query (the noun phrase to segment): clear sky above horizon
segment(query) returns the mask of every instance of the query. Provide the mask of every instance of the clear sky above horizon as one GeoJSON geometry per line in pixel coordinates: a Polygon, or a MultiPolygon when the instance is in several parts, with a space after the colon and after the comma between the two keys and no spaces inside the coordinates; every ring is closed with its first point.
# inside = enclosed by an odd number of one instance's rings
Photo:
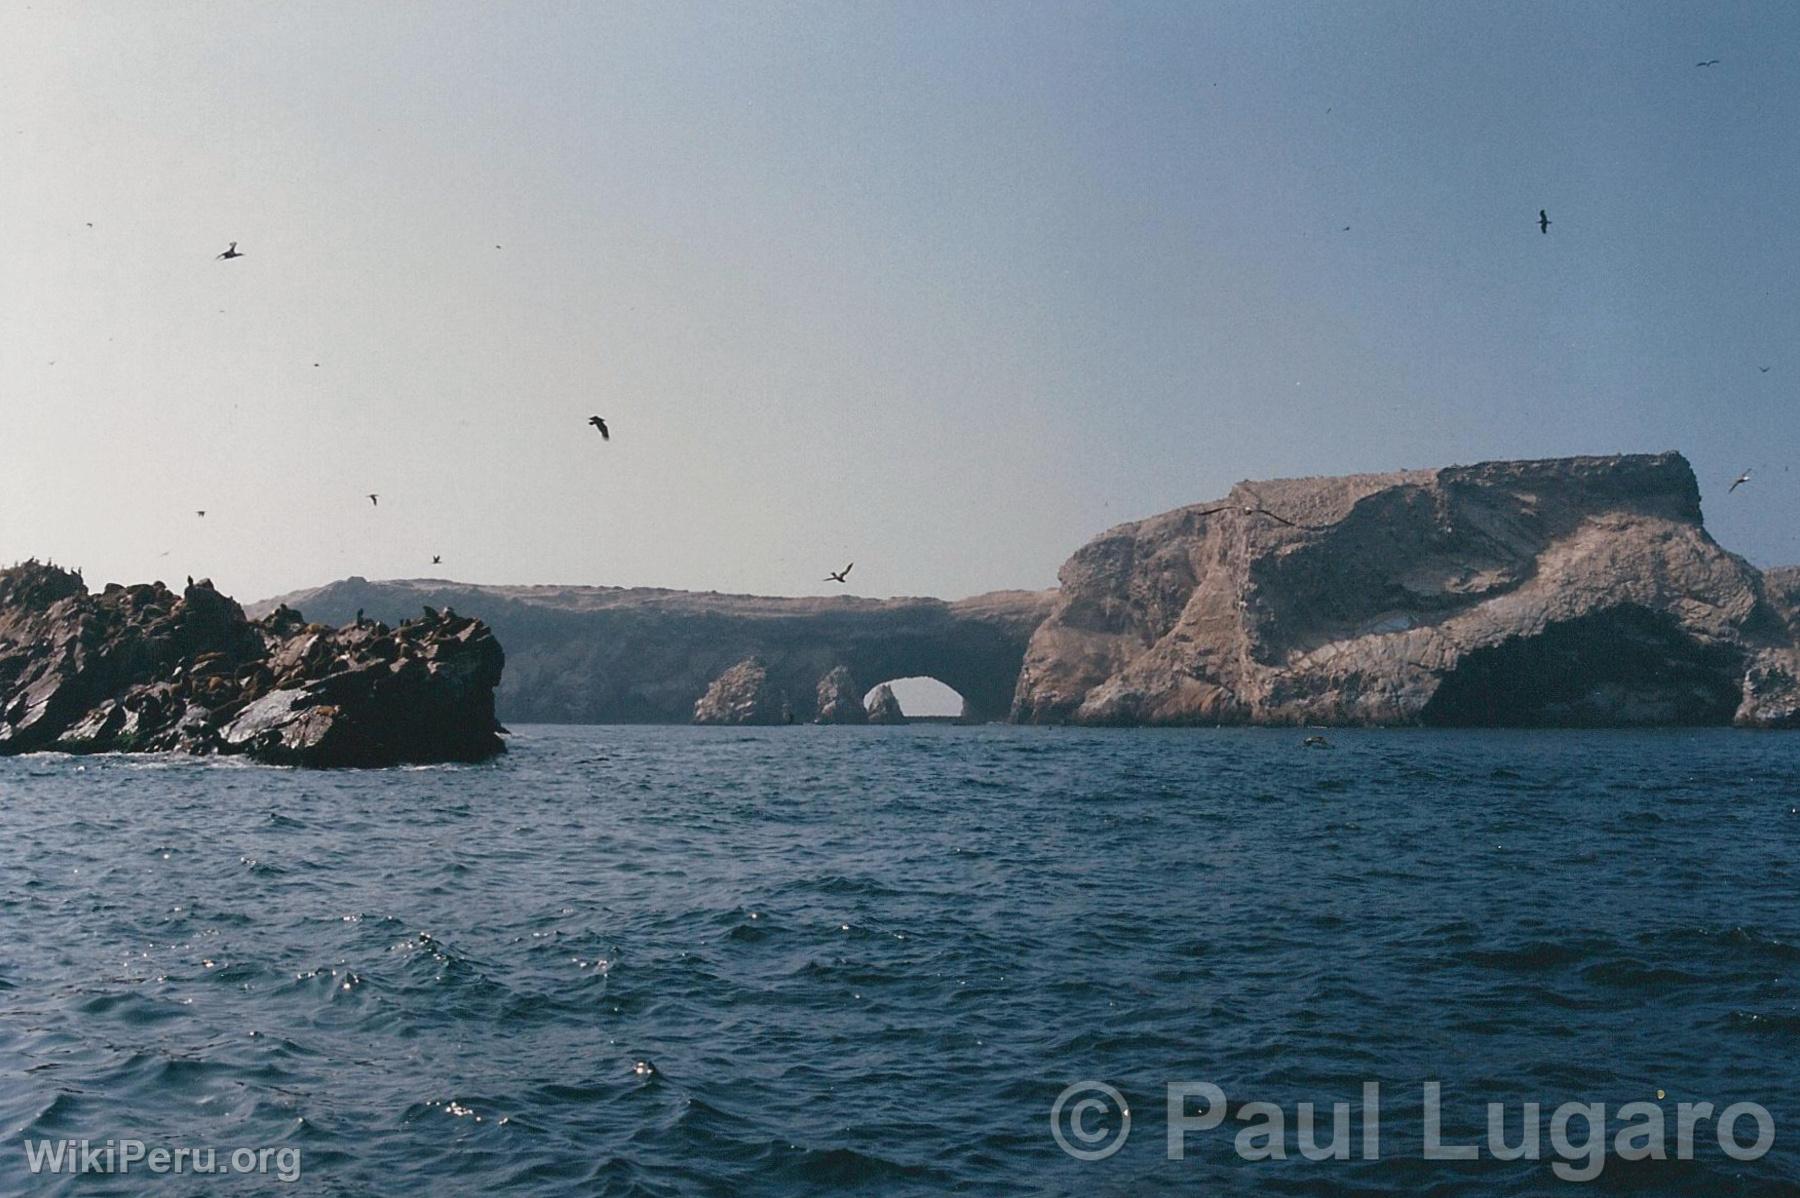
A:
{"type": "Polygon", "coordinates": [[[100,582],[207,575],[246,601],[349,575],[823,593],[822,574],[854,559],[853,593],[949,595],[1048,585],[1071,550],[1110,524],[1223,494],[1236,479],[1384,470],[1500,458],[1681,449],[1696,466],[1713,535],[1760,565],[1800,562],[1800,227],[1800,6],[1775,3],[593,4],[553,3],[29,4],[0,5],[0,560],[48,556],[100,582]],[[610,445],[583,424],[595,412],[611,423],[610,445]]]}

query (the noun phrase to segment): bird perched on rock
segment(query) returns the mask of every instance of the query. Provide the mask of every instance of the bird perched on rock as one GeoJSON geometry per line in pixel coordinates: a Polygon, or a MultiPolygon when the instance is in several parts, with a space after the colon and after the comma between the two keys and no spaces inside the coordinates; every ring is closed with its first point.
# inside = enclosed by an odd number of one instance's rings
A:
{"type": "Polygon", "coordinates": [[[838,572],[830,572],[824,580],[829,581],[835,581],[841,584],[846,582],[848,574],[854,566],[854,561],[838,572]]]}
{"type": "Polygon", "coordinates": [[[587,423],[596,428],[604,440],[610,441],[610,433],[605,420],[597,414],[590,417],[587,423]]]}
{"type": "Polygon", "coordinates": [[[237,250],[238,243],[234,241],[229,244],[228,249],[216,256],[216,260],[227,260],[243,256],[246,256],[237,250]]]}

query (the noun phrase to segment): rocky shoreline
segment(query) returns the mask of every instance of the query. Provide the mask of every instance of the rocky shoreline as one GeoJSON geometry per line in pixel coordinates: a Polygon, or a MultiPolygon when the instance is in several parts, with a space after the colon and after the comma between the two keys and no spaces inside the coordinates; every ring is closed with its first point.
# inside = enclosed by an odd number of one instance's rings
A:
{"type": "Polygon", "coordinates": [[[89,592],[78,574],[33,561],[0,571],[0,756],[43,750],[71,752],[166,752],[240,755],[266,763],[307,766],[386,766],[404,763],[475,762],[504,751],[493,700],[505,660],[500,645],[483,622],[429,609],[395,627],[363,619],[338,629],[311,623],[285,605],[254,621],[205,579],[177,594],[159,582],[89,592]]]}
{"type": "Polygon", "coordinates": [[[932,676],[964,696],[964,721],[1097,725],[1800,726],[1800,567],[1760,570],[1716,544],[1703,525],[1698,484],[1684,457],[1673,453],[1501,462],[1388,474],[1239,483],[1227,497],[1115,527],[1081,547],[1062,568],[1055,592],[996,592],[963,600],[770,597],[607,587],[490,587],[436,580],[370,582],[359,577],[262,605],[255,621],[203,580],[177,595],[158,583],[88,593],[78,576],[33,562],[0,573],[0,754],[46,749],[240,753],[262,761],[335,765],[481,759],[502,749],[494,716],[545,723],[876,724],[906,721],[885,680],[932,676]],[[341,625],[307,624],[288,601],[323,613],[341,625]],[[451,614],[451,604],[479,612],[495,627],[451,614]]]}

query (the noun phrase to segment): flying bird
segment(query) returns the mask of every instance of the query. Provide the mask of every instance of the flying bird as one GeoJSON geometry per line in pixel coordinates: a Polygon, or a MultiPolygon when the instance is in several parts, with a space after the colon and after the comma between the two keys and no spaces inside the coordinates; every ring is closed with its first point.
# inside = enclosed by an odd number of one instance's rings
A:
{"type": "Polygon", "coordinates": [[[591,417],[587,423],[596,428],[604,440],[610,441],[610,433],[606,421],[601,417],[597,415],[591,417]]]}
{"type": "Polygon", "coordinates": [[[1540,209],[1539,225],[1541,233],[1547,234],[1549,226],[1553,223],[1548,217],[1546,209],[1540,209]]]}
{"type": "Polygon", "coordinates": [[[441,564],[441,555],[432,555],[432,565],[441,564]]]}
{"type": "Polygon", "coordinates": [[[1695,67],[1704,68],[1713,66],[1719,64],[1721,60],[1716,59],[1705,60],[1697,62],[1695,67]]]}
{"type": "Polygon", "coordinates": [[[207,512],[203,509],[196,511],[196,515],[201,518],[205,518],[207,512]]]}
{"type": "Polygon", "coordinates": [[[841,571],[829,573],[824,580],[829,581],[835,581],[841,584],[846,583],[847,577],[854,565],[853,561],[841,571]]]}
{"type": "Polygon", "coordinates": [[[233,241],[229,245],[228,249],[216,256],[216,260],[226,260],[238,257],[245,256],[237,250],[237,242],[233,241]]]}
{"type": "Polygon", "coordinates": [[[366,496],[370,499],[372,506],[378,506],[378,494],[374,493],[370,493],[366,496]]]}
{"type": "Polygon", "coordinates": [[[1742,474],[1735,479],[1728,489],[1728,493],[1735,491],[1738,487],[1751,480],[1752,469],[1746,469],[1742,474]]]}
{"type": "Polygon", "coordinates": [[[1772,367],[1765,365],[1758,368],[1760,373],[1768,373],[1772,367]]]}

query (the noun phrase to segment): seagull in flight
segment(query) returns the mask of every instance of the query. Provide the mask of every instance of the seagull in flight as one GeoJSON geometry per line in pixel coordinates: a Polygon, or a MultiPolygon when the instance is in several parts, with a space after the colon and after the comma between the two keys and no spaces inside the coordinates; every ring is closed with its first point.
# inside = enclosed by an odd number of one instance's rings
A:
{"type": "Polygon", "coordinates": [[[1751,480],[1752,470],[1747,468],[1742,474],[1735,479],[1728,489],[1728,493],[1735,491],[1738,487],[1746,483],[1751,480]]]}
{"type": "Polygon", "coordinates": [[[1540,232],[1547,235],[1549,226],[1553,223],[1548,217],[1546,209],[1540,209],[1540,215],[1538,223],[1540,228],[1540,232]]]}
{"type": "Polygon", "coordinates": [[[1758,367],[1760,373],[1768,373],[1772,367],[1765,365],[1758,367]]]}
{"type": "Polygon", "coordinates": [[[597,414],[590,417],[587,423],[596,428],[604,440],[610,441],[610,433],[605,420],[597,414]]]}
{"type": "Polygon", "coordinates": [[[238,257],[245,256],[236,249],[238,243],[234,241],[229,244],[228,249],[216,256],[216,260],[226,260],[238,257]]]}
{"type": "Polygon", "coordinates": [[[196,515],[200,518],[203,518],[207,515],[206,510],[202,509],[196,511],[196,515]]]}
{"type": "Polygon", "coordinates": [[[824,580],[837,582],[841,584],[846,583],[847,577],[854,565],[854,561],[840,571],[828,573],[824,580]]]}
{"type": "Polygon", "coordinates": [[[378,506],[378,493],[370,493],[366,496],[370,499],[372,506],[378,506]]]}
{"type": "Polygon", "coordinates": [[[1705,68],[1720,64],[1721,60],[1716,59],[1705,60],[1697,62],[1696,67],[1701,68],[1705,68]]]}
{"type": "Polygon", "coordinates": [[[441,564],[441,555],[434,555],[432,557],[432,565],[441,564]]]}

